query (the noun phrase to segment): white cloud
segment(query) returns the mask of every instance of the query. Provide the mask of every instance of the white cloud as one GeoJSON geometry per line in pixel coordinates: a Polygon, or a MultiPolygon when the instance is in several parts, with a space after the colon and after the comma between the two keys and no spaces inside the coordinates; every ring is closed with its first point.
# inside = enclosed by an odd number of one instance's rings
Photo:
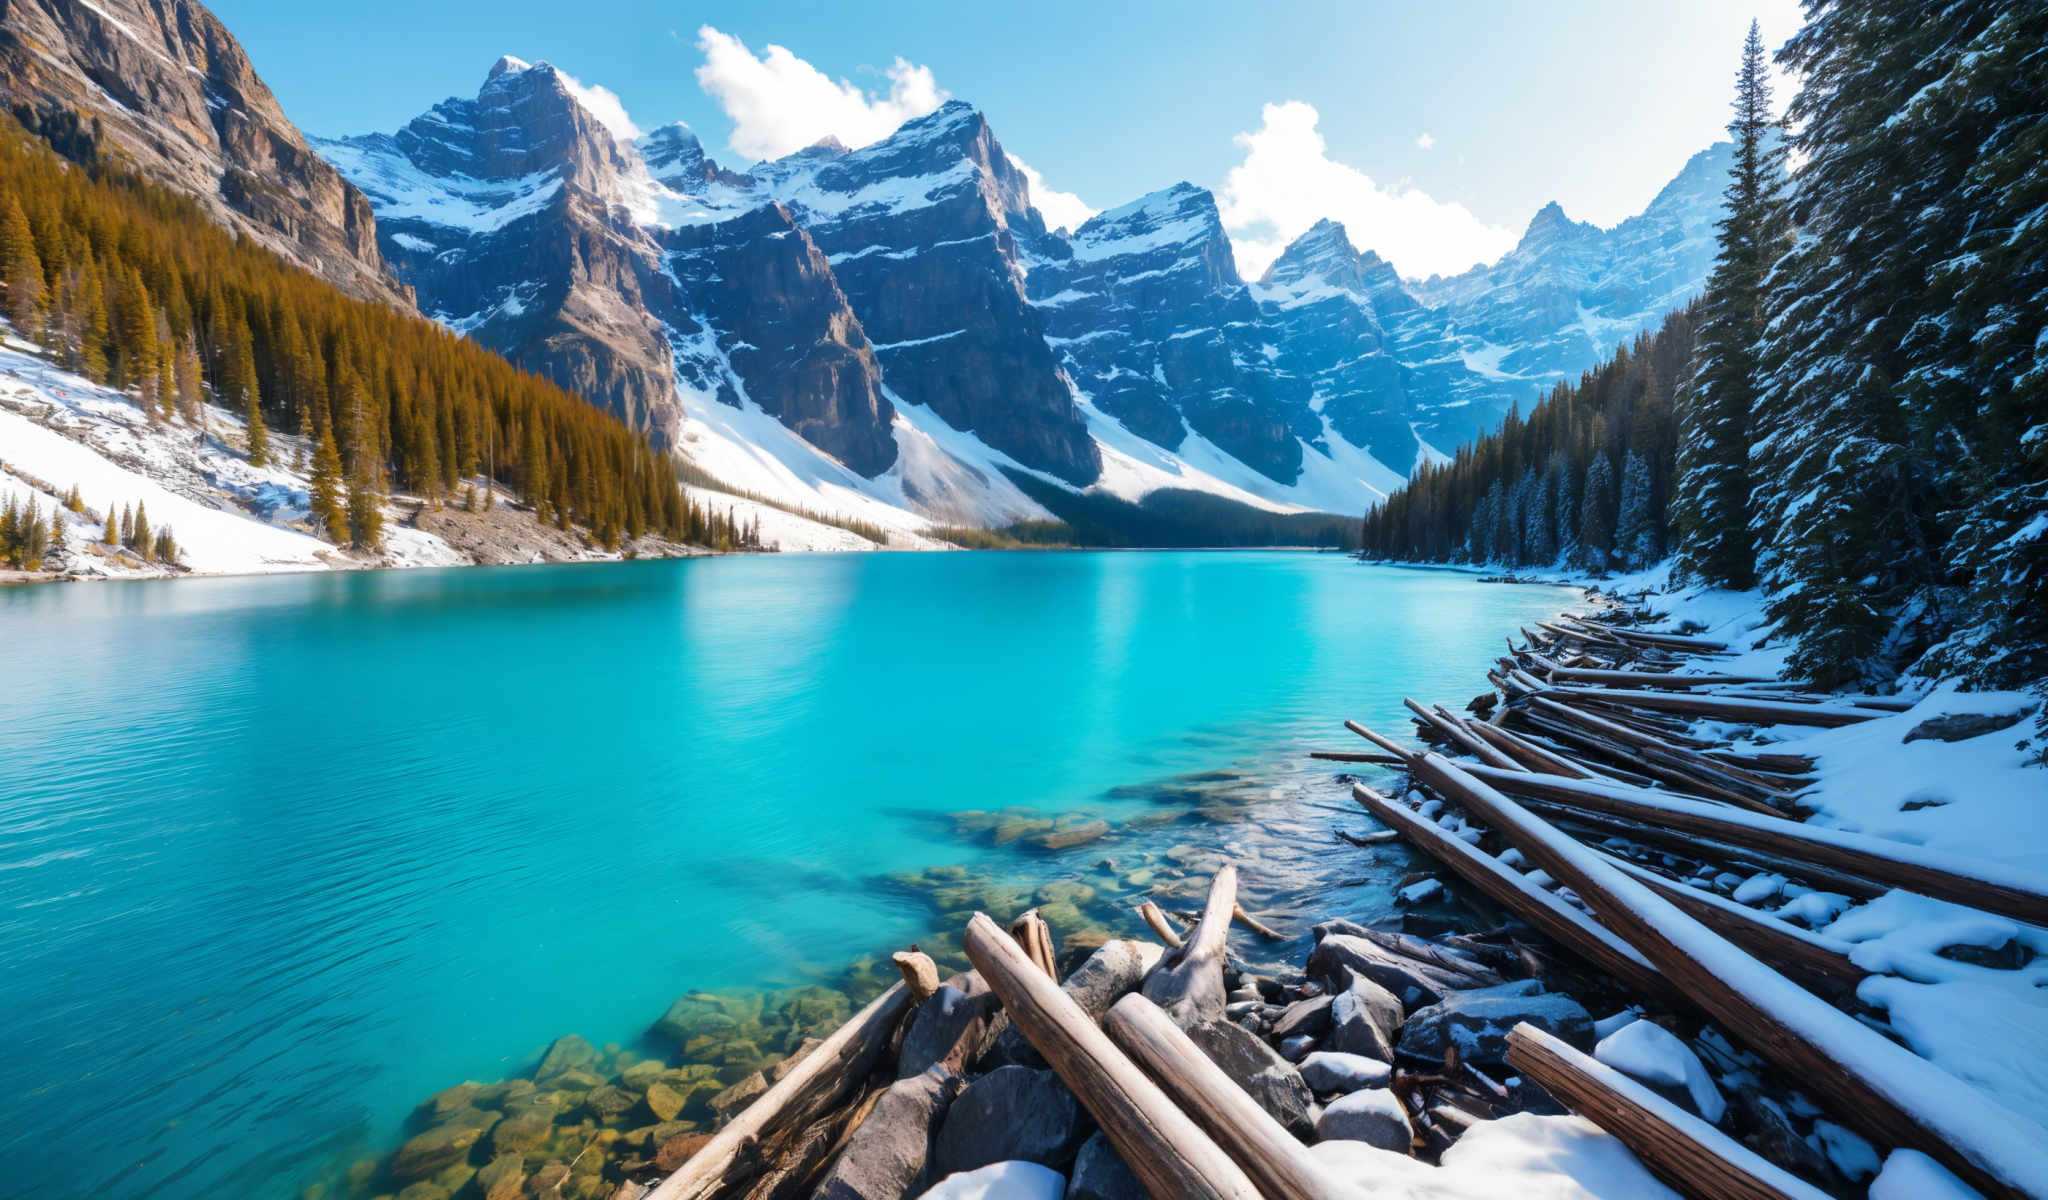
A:
{"type": "Polygon", "coordinates": [[[630,141],[640,136],[642,132],[631,119],[619,97],[612,91],[602,86],[586,85],[556,67],[557,75],[574,98],[619,141],[630,141]]]}
{"type": "Polygon", "coordinates": [[[1430,132],[1425,131],[1417,137],[1415,144],[1421,149],[1426,151],[1432,148],[1436,144],[1436,140],[1430,132]]]}
{"type": "Polygon", "coordinates": [[[950,97],[937,86],[931,70],[898,57],[886,71],[890,86],[886,95],[871,94],[843,79],[836,81],[784,47],[770,43],[759,58],[739,39],[706,25],[699,28],[697,46],[706,59],[696,71],[697,81],[733,121],[732,148],[749,159],[770,159],[786,155],[830,136],[853,148],[866,145],[887,136],[905,121],[933,112],[950,97]]]}
{"type": "Polygon", "coordinates": [[[1219,199],[1222,220],[1231,233],[1240,272],[1246,279],[1257,279],[1289,242],[1323,217],[1343,222],[1354,245],[1373,250],[1409,277],[1459,272],[1479,262],[1492,262],[1515,244],[1514,231],[1484,223],[1459,203],[1439,201],[1410,185],[1381,186],[1363,172],[1328,157],[1314,106],[1298,101],[1263,106],[1261,129],[1237,135],[1235,142],[1245,151],[1244,161],[1230,170],[1219,199]]]}
{"type": "Polygon", "coordinates": [[[1030,201],[1038,210],[1050,228],[1075,229],[1098,212],[1074,193],[1053,190],[1047,187],[1041,173],[1013,154],[1008,156],[1010,161],[1026,178],[1029,185],[1030,201]]]}

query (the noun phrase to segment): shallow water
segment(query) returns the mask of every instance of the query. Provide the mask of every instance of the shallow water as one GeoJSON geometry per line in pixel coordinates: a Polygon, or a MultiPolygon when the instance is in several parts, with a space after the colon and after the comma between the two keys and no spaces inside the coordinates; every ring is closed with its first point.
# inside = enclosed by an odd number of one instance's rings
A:
{"type": "MultiPolygon", "coordinates": [[[[332,1161],[387,1148],[413,1103],[455,1080],[511,1075],[559,1033],[629,1041],[684,989],[826,976],[855,955],[895,947],[930,926],[931,911],[876,876],[939,863],[1006,864],[1021,852],[958,839],[937,813],[1018,805],[1126,818],[1151,804],[1136,785],[1225,768],[1259,781],[1264,804],[1217,839],[1271,849],[1275,875],[1334,880],[1381,860],[1332,846],[1326,828],[1350,805],[1310,748],[1362,748],[1341,719],[1403,729],[1402,695],[1462,701],[1510,631],[1572,598],[1553,588],[1480,585],[1468,574],[1362,566],[1337,555],[1197,552],[799,556],[0,589],[0,1151],[13,1193],[26,1195],[285,1196],[332,1161]]],[[[1251,861],[1246,884],[1271,901],[1283,890],[1251,861]]],[[[1384,882],[1351,889],[1353,907],[1384,903],[1384,882]]]]}

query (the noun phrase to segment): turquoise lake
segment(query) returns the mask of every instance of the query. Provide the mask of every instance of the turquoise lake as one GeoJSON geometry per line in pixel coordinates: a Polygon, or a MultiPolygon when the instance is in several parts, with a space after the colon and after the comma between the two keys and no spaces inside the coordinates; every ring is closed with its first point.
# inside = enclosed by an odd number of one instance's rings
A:
{"type": "Polygon", "coordinates": [[[1383,912],[1408,852],[1337,845],[1330,829],[1372,827],[1313,749],[1364,749],[1343,718],[1406,734],[1402,695],[1462,705],[1510,632],[1577,599],[1558,588],[1484,585],[1464,573],[1362,566],[1338,554],[1077,552],[754,556],[675,562],[240,578],[0,589],[0,1143],[11,1195],[285,1198],[335,1162],[388,1150],[411,1107],[439,1087],[520,1072],[560,1033],[628,1043],[686,989],[828,978],[855,956],[896,949],[932,924],[930,911],[877,877],[948,862],[1079,878],[1105,855],[1139,852],[1122,836],[1055,856],[959,837],[943,814],[1017,806],[1122,819],[1156,804],[1145,788],[1224,771],[1256,796],[1241,823],[1187,821],[1152,835],[1239,853],[1251,898],[1312,913],[1383,912]]]}

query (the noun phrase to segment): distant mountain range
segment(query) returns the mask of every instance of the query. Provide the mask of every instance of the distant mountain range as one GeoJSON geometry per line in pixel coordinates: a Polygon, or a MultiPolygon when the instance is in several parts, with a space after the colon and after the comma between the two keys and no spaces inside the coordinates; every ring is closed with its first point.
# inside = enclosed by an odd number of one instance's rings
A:
{"type": "Polygon", "coordinates": [[[413,292],[421,312],[612,409],[719,480],[768,496],[892,525],[991,524],[1049,516],[1046,500],[1079,493],[1129,500],[1185,488],[1272,510],[1362,511],[1432,452],[1451,450],[1685,302],[1706,278],[1729,148],[1719,144],[1694,157],[1641,215],[1605,231],[1546,206],[1503,260],[1453,277],[1409,282],[1327,220],[1298,238],[1259,281],[1241,280],[1211,192],[1183,182],[1099,215],[1074,230],[1049,230],[983,114],[957,100],[860,150],[828,142],[740,172],[718,164],[681,124],[621,142],[578,99],[578,85],[548,64],[499,59],[473,98],[448,98],[392,134],[302,140],[216,20],[187,0],[105,0],[99,7],[30,0],[0,20],[0,90],[30,116],[70,109],[105,118],[104,137],[255,235],[358,294],[413,292]]]}

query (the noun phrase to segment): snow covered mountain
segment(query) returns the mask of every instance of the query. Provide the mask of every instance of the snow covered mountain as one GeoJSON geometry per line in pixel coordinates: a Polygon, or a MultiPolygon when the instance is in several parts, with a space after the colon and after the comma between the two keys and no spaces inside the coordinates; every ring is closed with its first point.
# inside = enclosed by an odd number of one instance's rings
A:
{"type": "Polygon", "coordinates": [[[549,65],[504,58],[472,98],[449,98],[395,133],[313,142],[374,205],[384,257],[434,317],[609,407],[731,485],[908,529],[929,521],[989,523],[1047,515],[1045,497],[1089,491],[1134,501],[1163,488],[1202,490],[1269,510],[1361,511],[1432,451],[1469,439],[1686,300],[1706,276],[1725,148],[1700,154],[1642,215],[1608,231],[1570,221],[1552,204],[1502,262],[1453,278],[1407,283],[1330,221],[1307,231],[1258,282],[1240,280],[1211,193],[1185,182],[1095,217],[1074,231],[1049,231],[984,116],[958,100],[857,151],[829,142],[739,172],[716,163],[686,126],[670,126],[624,143],[579,99],[579,85],[549,65]]]}

